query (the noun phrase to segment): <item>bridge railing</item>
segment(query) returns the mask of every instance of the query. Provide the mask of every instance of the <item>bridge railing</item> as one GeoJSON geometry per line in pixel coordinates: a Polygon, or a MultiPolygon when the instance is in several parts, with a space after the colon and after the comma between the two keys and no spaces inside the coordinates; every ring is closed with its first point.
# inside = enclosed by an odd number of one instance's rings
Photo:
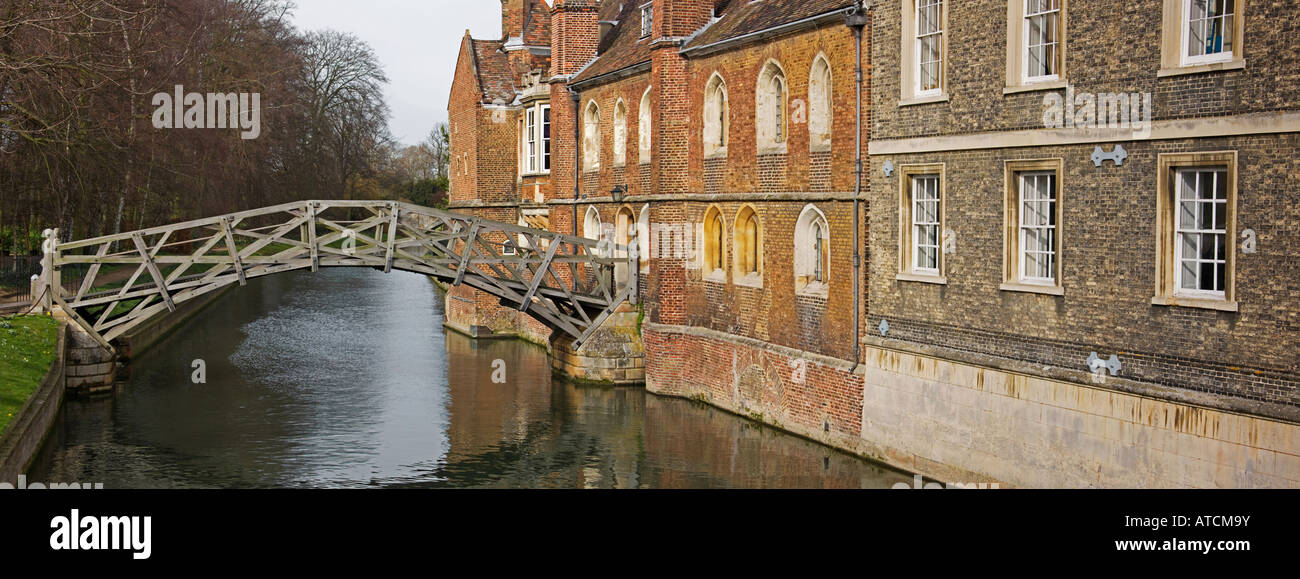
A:
{"type": "Polygon", "coordinates": [[[152,316],[175,309],[175,305],[232,283],[245,284],[248,278],[301,269],[348,266],[372,267],[386,272],[397,269],[427,274],[453,284],[464,283],[492,294],[582,341],[624,300],[636,298],[636,245],[618,246],[585,238],[399,202],[350,200],[310,201],[285,204],[88,239],[59,242],[57,231],[48,232],[42,279],[47,291],[45,306],[59,306],[109,348],[111,340],[152,316]],[[67,284],[63,277],[75,268],[81,275],[79,283],[67,284]],[[615,270],[633,272],[624,279],[616,278],[615,270]]]}

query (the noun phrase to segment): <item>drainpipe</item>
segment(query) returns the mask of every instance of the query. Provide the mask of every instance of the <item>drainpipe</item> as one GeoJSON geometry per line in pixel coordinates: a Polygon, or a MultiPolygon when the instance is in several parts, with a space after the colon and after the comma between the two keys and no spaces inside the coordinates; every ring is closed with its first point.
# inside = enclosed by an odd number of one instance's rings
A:
{"type": "Polygon", "coordinates": [[[860,221],[860,200],[863,179],[862,136],[863,109],[862,96],[862,88],[864,77],[862,58],[862,39],[863,31],[868,21],[868,12],[872,7],[871,0],[862,0],[845,15],[845,23],[853,31],[856,49],[855,87],[856,91],[855,152],[855,182],[853,202],[853,256],[853,365],[850,372],[854,372],[860,363],[861,353],[861,306],[862,300],[861,283],[862,267],[860,221]]]}
{"type": "Polygon", "coordinates": [[[572,212],[573,216],[572,233],[574,237],[578,237],[578,204],[580,188],[579,183],[579,177],[581,173],[580,164],[579,146],[581,137],[579,121],[580,113],[579,109],[580,93],[570,86],[568,89],[574,112],[573,125],[574,146],[573,151],[573,201],[572,212]]]}

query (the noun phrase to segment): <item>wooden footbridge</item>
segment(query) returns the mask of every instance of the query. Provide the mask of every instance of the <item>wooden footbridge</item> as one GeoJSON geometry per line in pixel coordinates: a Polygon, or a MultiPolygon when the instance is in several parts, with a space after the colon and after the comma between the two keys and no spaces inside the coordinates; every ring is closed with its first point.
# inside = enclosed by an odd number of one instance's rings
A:
{"type": "Polygon", "coordinates": [[[487,293],[574,338],[574,348],[580,346],[623,301],[636,299],[637,254],[612,245],[605,248],[593,240],[398,202],[382,201],[303,201],[84,240],[57,242],[58,230],[47,231],[39,298],[47,309],[57,306],[105,347],[112,350],[112,340],[154,316],[173,311],[177,305],[231,284],[245,284],[247,279],[289,271],[327,267],[369,267],[388,272],[394,269],[429,275],[452,285],[465,284],[487,293]],[[615,280],[615,267],[629,261],[625,269],[627,280],[615,280]],[[63,275],[82,275],[80,284],[64,285],[63,275]]]}

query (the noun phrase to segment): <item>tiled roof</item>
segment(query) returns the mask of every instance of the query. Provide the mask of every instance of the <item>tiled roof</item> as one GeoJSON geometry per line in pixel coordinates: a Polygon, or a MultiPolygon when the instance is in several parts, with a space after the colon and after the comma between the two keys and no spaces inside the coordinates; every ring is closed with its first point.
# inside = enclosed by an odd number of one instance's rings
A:
{"type": "Polygon", "coordinates": [[[530,46],[550,46],[551,38],[550,10],[546,2],[535,0],[526,16],[523,29],[523,42],[530,46]]]}
{"type": "Polygon", "coordinates": [[[600,8],[601,20],[607,20],[606,13],[621,5],[617,18],[607,18],[611,20],[618,20],[619,24],[611,31],[601,44],[597,58],[574,78],[574,82],[578,82],[623,69],[650,60],[650,38],[640,38],[641,24],[641,16],[638,4],[634,1],[604,0],[600,8]]]}
{"type": "Polygon", "coordinates": [[[620,14],[624,8],[624,4],[636,4],[635,0],[628,1],[620,0],[602,0],[598,8],[598,19],[601,21],[610,21],[619,20],[620,14]]]}
{"type": "MultiPolygon", "coordinates": [[[[855,0],[717,0],[715,5],[718,18],[689,41],[684,48],[703,46],[824,14],[852,6],[855,0]]],[[[651,60],[649,40],[640,38],[641,18],[638,1],[633,0],[604,0],[600,7],[600,20],[618,20],[619,24],[602,43],[596,59],[578,74],[573,82],[579,82],[624,69],[651,60]],[[609,16],[616,13],[617,19],[609,16]]]]}
{"type": "Polygon", "coordinates": [[[805,19],[852,6],[855,2],[851,0],[730,0],[720,4],[718,9],[719,19],[690,40],[686,48],[703,46],[805,19]]]}
{"type": "Polygon", "coordinates": [[[483,93],[483,102],[490,103],[500,100],[507,105],[515,99],[515,77],[506,54],[502,49],[502,41],[471,39],[475,60],[475,69],[478,76],[478,81],[483,93]]]}

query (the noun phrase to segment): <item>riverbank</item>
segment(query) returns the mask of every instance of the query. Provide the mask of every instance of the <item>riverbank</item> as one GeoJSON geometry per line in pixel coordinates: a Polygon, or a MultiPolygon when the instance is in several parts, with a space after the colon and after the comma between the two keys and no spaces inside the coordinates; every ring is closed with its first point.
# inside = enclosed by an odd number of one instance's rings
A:
{"type": "Polygon", "coordinates": [[[19,318],[5,319],[0,326],[0,399],[4,423],[0,428],[0,484],[17,482],[17,476],[25,471],[42,445],[57,417],[65,395],[64,358],[67,335],[67,327],[46,316],[24,316],[19,318]]]}
{"type": "Polygon", "coordinates": [[[57,356],[56,350],[59,324],[50,316],[28,315],[0,319],[0,432],[3,432],[34,392],[39,388],[57,356]]]}

